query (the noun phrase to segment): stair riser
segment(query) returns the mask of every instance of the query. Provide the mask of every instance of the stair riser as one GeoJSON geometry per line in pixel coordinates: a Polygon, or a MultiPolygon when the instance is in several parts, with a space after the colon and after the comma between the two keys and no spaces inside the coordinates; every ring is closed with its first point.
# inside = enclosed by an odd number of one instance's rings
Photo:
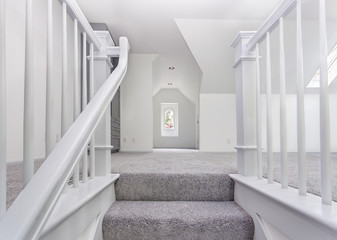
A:
{"type": "Polygon", "coordinates": [[[116,200],[135,201],[234,201],[234,182],[228,175],[222,174],[146,174],[122,173],[116,184],[116,200]]]}
{"type": "Polygon", "coordinates": [[[234,222],[227,224],[221,221],[212,221],[202,224],[189,225],[178,220],[168,222],[150,221],[138,222],[140,223],[131,222],[127,219],[124,219],[124,221],[116,222],[111,225],[111,229],[117,229],[119,230],[107,232],[103,230],[104,239],[113,240],[123,240],[130,239],[134,240],[138,239],[155,240],[175,240],[179,239],[188,240],[217,240],[221,239],[236,240],[245,240],[252,239],[253,225],[251,222],[243,223],[236,227],[234,222]],[[250,226],[250,228],[244,228],[244,226],[250,226]]]}

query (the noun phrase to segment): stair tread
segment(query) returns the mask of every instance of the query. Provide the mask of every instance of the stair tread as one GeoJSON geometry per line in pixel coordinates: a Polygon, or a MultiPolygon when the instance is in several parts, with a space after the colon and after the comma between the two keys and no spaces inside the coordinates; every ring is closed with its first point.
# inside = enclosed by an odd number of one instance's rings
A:
{"type": "Polygon", "coordinates": [[[254,224],[252,218],[237,204],[233,201],[220,202],[194,201],[115,201],[107,212],[103,221],[103,232],[105,240],[112,239],[252,239],[254,234],[254,224]]]}

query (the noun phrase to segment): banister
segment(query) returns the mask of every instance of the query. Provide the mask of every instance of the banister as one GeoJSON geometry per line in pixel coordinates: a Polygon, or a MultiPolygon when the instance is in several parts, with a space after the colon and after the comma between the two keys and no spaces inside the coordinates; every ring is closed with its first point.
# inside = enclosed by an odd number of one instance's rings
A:
{"type": "Polygon", "coordinates": [[[87,41],[90,43],[88,44],[93,43],[95,47],[95,50],[100,51],[101,49],[101,45],[92,28],[87,19],[84,15],[82,11],[75,0],[59,0],[60,4],[66,3],[67,5],[67,10],[68,14],[73,20],[76,19],[78,20],[78,26],[81,32],[86,32],[87,36],[87,41]]]}
{"type": "Polygon", "coordinates": [[[64,188],[84,150],[87,146],[100,120],[113,98],[127,70],[129,46],[128,39],[124,37],[120,37],[120,53],[118,65],[83,111],[63,137],[59,143],[50,154],[37,172],[26,186],[0,221],[0,240],[6,240],[11,239],[15,240],[34,239],[38,239],[40,233],[49,216],[62,193],[64,188]]]}
{"type": "Polygon", "coordinates": [[[298,0],[283,0],[278,6],[271,14],[254,35],[247,44],[247,51],[249,51],[255,48],[256,43],[261,43],[261,41],[265,38],[267,31],[271,32],[277,25],[280,17],[286,17],[296,6],[296,1],[298,0]]]}

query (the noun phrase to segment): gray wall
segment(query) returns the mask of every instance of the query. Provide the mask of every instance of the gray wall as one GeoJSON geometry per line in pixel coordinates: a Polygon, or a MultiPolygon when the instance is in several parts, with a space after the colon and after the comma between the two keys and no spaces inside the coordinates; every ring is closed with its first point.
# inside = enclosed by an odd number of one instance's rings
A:
{"type": "Polygon", "coordinates": [[[153,98],[153,140],[154,148],[196,148],[196,114],[195,105],[190,101],[177,89],[161,89],[153,98]],[[179,137],[161,137],[161,103],[178,103],[179,137]]]}

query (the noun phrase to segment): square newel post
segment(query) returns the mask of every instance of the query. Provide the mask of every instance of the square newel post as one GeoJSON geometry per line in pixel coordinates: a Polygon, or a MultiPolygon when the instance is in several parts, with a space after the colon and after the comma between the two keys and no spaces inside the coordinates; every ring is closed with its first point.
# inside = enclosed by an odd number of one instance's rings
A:
{"type": "Polygon", "coordinates": [[[255,32],[239,32],[239,33],[234,40],[231,46],[235,49],[235,62],[234,66],[235,70],[236,92],[236,110],[237,132],[237,154],[238,173],[245,176],[256,176],[257,172],[257,164],[256,117],[256,59],[255,52],[247,51],[246,45],[255,32]]]}
{"type": "MultiPolygon", "coordinates": [[[[102,118],[99,123],[97,129],[95,133],[95,172],[96,176],[105,176],[111,173],[111,150],[114,146],[111,146],[111,109],[112,108],[108,107],[102,118]]],[[[94,80],[94,92],[96,93],[107,79],[111,73],[111,70],[113,66],[110,60],[110,58],[107,54],[106,49],[108,47],[114,46],[114,43],[108,31],[95,31],[95,33],[102,46],[101,50],[99,52],[95,52],[94,65],[94,80]]]]}

